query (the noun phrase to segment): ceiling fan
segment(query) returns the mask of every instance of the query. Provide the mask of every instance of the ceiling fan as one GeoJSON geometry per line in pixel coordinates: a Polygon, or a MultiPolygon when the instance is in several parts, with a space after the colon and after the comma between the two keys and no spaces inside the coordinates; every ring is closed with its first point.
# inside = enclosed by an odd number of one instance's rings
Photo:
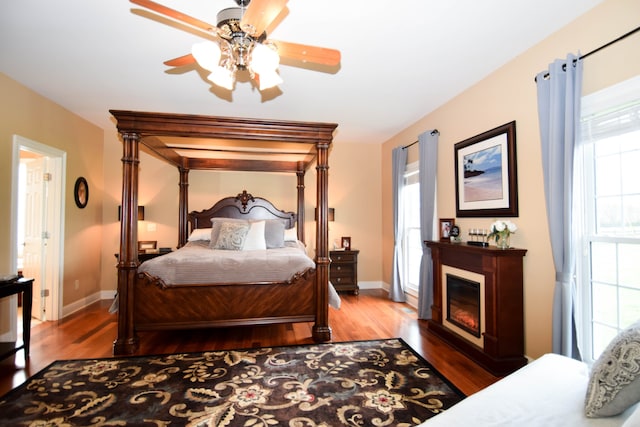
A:
{"type": "Polygon", "coordinates": [[[215,41],[206,41],[194,44],[190,53],[164,62],[165,65],[176,67],[196,63],[210,72],[208,80],[218,86],[233,90],[237,70],[248,70],[251,77],[258,82],[260,91],[273,87],[283,82],[277,71],[281,57],[299,61],[329,66],[335,66],[339,64],[341,57],[339,50],[275,40],[267,38],[266,29],[284,9],[288,0],[234,0],[239,6],[221,10],[217,16],[217,24],[213,25],[149,0],[129,0],[133,3],[198,29],[213,37],[215,41]]]}

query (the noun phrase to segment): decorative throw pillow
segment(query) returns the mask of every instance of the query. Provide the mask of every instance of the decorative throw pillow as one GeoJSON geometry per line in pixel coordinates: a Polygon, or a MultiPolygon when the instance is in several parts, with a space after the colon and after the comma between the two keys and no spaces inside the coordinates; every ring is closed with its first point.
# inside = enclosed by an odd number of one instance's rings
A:
{"type": "Polygon", "coordinates": [[[245,240],[242,249],[243,251],[256,250],[265,250],[267,249],[265,237],[265,221],[256,221],[254,222],[250,222],[250,226],[245,240]]]}
{"type": "Polygon", "coordinates": [[[218,237],[213,249],[236,250],[241,250],[244,244],[249,228],[249,223],[243,223],[225,222],[220,225],[220,229],[218,237]]]}
{"type": "Polygon", "coordinates": [[[224,223],[234,223],[249,224],[249,222],[245,220],[232,218],[214,217],[210,219],[212,224],[211,233],[211,238],[210,236],[211,244],[211,248],[214,248],[218,238],[220,230],[221,225],[224,223]]]}
{"type": "Polygon", "coordinates": [[[297,237],[297,231],[295,227],[291,228],[284,231],[284,240],[285,242],[289,241],[293,241],[294,242],[298,240],[297,237]]]}
{"type": "Polygon", "coordinates": [[[188,239],[188,241],[192,242],[197,241],[207,241],[211,239],[211,235],[212,229],[210,228],[205,228],[201,229],[194,229],[190,235],[188,239]]]}
{"type": "Polygon", "coordinates": [[[284,222],[280,220],[275,219],[273,220],[266,220],[265,225],[265,233],[266,247],[267,249],[278,248],[284,247],[284,238],[285,226],[284,222]]]}
{"type": "Polygon", "coordinates": [[[586,416],[591,418],[618,415],[640,400],[640,321],[620,332],[615,338],[614,338],[594,364],[592,368],[586,396],[585,409],[586,416]]]}

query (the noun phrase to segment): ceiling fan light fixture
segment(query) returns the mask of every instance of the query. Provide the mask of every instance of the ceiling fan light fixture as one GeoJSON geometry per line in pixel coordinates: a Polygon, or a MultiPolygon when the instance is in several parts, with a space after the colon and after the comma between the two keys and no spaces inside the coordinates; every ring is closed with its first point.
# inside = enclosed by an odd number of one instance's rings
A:
{"type": "Polygon", "coordinates": [[[224,88],[229,90],[233,90],[235,81],[235,74],[233,70],[228,69],[224,67],[217,66],[215,69],[211,70],[211,74],[208,76],[208,80],[216,85],[224,88]]]}
{"type": "Polygon", "coordinates": [[[197,43],[192,46],[191,52],[197,63],[203,68],[207,70],[212,71],[219,66],[221,54],[220,46],[216,43],[208,41],[197,43]]]}
{"type": "Polygon", "coordinates": [[[217,24],[213,25],[150,0],[129,0],[133,3],[176,21],[207,33],[207,39],[216,38],[218,43],[210,41],[194,44],[190,55],[185,55],[163,62],[169,66],[176,67],[188,65],[196,62],[201,67],[210,71],[209,80],[216,85],[233,90],[236,78],[236,71],[248,70],[251,77],[256,79],[260,85],[260,90],[277,85],[283,82],[278,73],[280,57],[329,66],[339,66],[341,56],[338,50],[287,42],[268,40],[266,30],[286,8],[287,0],[235,0],[239,7],[225,8],[217,14],[217,24]]]}
{"type": "Polygon", "coordinates": [[[255,43],[251,55],[251,69],[260,74],[264,72],[277,70],[280,60],[278,53],[271,47],[261,43],[255,43]]]}
{"type": "Polygon", "coordinates": [[[270,71],[266,71],[258,74],[258,78],[259,88],[260,91],[271,88],[283,83],[283,80],[275,70],[270,71]]]}

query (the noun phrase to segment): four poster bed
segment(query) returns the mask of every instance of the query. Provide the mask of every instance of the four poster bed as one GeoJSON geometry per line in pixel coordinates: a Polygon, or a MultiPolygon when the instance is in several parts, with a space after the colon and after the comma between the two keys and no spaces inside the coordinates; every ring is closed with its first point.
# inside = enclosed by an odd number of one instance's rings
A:
{"type": "Polygon", "coordinates": [[[328,211],[328,154],[336,124],[297,122],[112,110],[123,144],[123,175],[120,249],[118,260],[118,334],[113,346],[113,354],[131,354],[137,351],[139,344],[138,330],[202,328],[298,322],[313,322],[312,335],[315,342],[331,341],[331,330],[328,323],[329,288],[328,211]],[[140,143],[155,155],[176,166],[179,172],[179,212],[178,251],[139,264],[137,247],[138,169],[140,143]],[[195,169],[294,173],[297,177],[297,212],[284,212],[265,199],[245,191],[217,201],[210,209],[188,213],[188,172],[195,169]],[[304,179],[306,171],[314,164],[316,169],[316,242],[315,259],[311,260],[304,251],[304,179]],[[218,253],[221,257],[212,272],[203,269],[214,262],[205,257],[218,253]]]}

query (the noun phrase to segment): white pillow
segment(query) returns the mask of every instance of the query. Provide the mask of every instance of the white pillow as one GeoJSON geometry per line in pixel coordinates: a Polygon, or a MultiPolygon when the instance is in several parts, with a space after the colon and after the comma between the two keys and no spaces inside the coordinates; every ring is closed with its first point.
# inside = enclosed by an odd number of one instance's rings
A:
{"type": "Polygon", "coordinates": [[[200,229],[194,229],[188,239],[188,241],[192,242],[195,241],[208,241],[212,238],[211,237],[212,228],[204,228],[200,229]]]}
{"type": "Polygon", "coordinates": [[[266,250],[265,227],[265,221],[256,221],[251,223],[242,248],[243,251],[256,250],[266,250]]]}
{"type": "Polygon", "coordinates": [[[285,229],[284,234],[284,241],[294,241],[294,242],[298,240],[296,227],[294,227],[289,229],[285,229]]]}

